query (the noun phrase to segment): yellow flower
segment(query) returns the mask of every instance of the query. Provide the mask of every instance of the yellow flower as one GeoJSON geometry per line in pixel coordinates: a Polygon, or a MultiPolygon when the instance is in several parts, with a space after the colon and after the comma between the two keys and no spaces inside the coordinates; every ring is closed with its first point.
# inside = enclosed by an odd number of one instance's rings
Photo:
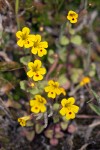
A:
{"type": "Polygon", "coordinates": [[[30,120],[30,116],[23,116],[25,117],[18,118],[18,122],[19,122],[21,126],[26,126],[26,121],[30,120]]]}
{"type": "Polygon", "coordinates": [[[60,87],[58,82],[54,82],[53,80],[50,80],[48,83],[49,86],[45,87],[45,92],[48,92],[48,97],[55,98],[56,96],[61,94],[61,93],[65,95],[66,95],[66,93],[64,89],[60,87]]]}
{"type": "Polygon", "coordinates": [[[36,95],[34,100],[30,100],[31,112],[37,113],[42,112],[43,114],[46,110],[46,106],[45,105],[47,102],[45,98],[40,95],[36,95]]]}
{"type": "Polygon", "coordinates": [[[85,77],[81,80],[80,85],[81,86],[83,86],[89,83],[90,83],[90,78],[89,77],[85,77]]]}
{"type": "Polygon", "coordinates": [[[41,67],[42,65],[41,61],[39,60],[35,60],[33,64],[33,62],[30,62],[29,61],[28,66],[30,70],[30,71],[27,72],[28,77],[30,77],[31,78],[32,76],[34,81],[42,80],[43,79],[43,75],[46,73],[46,69],[41,67]]]}
{"type": "Polygon", "coordinates": [[[31,87],[34,87],[35,84],[32,82],[30,84],[31,87]]]}
{"type": "Polygon", "coordinates": [[[76,23],[78,18],[78,14],[75,12],[71,10],[68,12],[67,19],[72,23],[76,23]]]}
{"type": "Polygon", "coordinates": [[[35,39],[31,52],[34,54],[38,54],[39,57],[43,57],[42,56],[47,54],[47,52],[45,48],[49,47],[48,46],[48,43],[46,41],[42,42],[41,41],[41,36],[39,35],[35,35],[35,39]]]}
{"type": "Polygon", "coordinates": [[[73,97],[69,97],[71,98],[68,98],[68,100],[66,99],[62,99],[61,103],[62,107],[63,108],[59,111],[61,115],[66,117],[67,120],[72,119],[76,118],[75,117],[75,113],[77,113],[79,109],[79,107],[75,105],[74,106],[75,100],[73,97]]]}
{"type": "Polygon", "coordinates": [[[33,42],[35,37],[36,36],[28,33],[30,33],[30,29],[26,27],[25,27],[21,30],[23,31],[18,31],[16,34],[17,39],[18,38],[17,44],[19,45],[17,46],[28,48],[33,46],[33,42]]]}

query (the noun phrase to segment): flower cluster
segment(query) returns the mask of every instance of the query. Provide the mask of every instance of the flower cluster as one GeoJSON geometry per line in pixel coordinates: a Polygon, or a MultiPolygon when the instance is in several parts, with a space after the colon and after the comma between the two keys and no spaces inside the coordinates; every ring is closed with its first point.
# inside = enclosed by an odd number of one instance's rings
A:
{"type": "Polygon", "coordinates": [[[71,10],[68,12],[67,19],[72,23],[76,23],[78,18],[78,14],[75,12],[71,10]]]}
{"type": "MultiPolygon", "coordinates": [[[[47,54],[47,52],[46,48],[48,48],[48,44],[46,41],[42,42],[41,40],[41,36],[37,34],[35,35],[30,34],[30,29],[26,27],[25,27],[21,30],[23,31],[19,31],[16,33],[17,39],[18,37],[18,41],[17,43],[20,47],[29,48],[31,47],[31,53],[35,55],[37,54],[40,58],[41,57],[47,54]]],[[[42,80],[44,75],[46,74],[46,70],[43,66],[41,60],[37,59],[33,61],[35,62],[30,61],[27,65],[28,67],[27,76],[30,78],[32,78],[32,81],[30,81],[30,87],[33,88],[35,87],[36,83],[32,82],[35,81],[35,82],[41,80],[42,80]]],[[[79,108],[78,106],[74,105],[75,99],[72,97],[67,100],[68,99],[62,99],[61,102],[62,107],[59,111],[62,116],[66,116],[66,118],[67,120],[76,118],[75,117],[75,114],[78,112],[79,108]]],[[[47,100],[45,98],[38,94],[39,95],[35,95],[33,99],[31,99],[29,104],[30,104],[32,114],[44,113],[47,111],[47,107],[49,104],[47,100]]],[[[61,94],[66,95],[66,93],[64,88],[60,86],[59,82],[53,80],[49,80],[48,83],[48,84],[45,88],[44,86],[44,91],[46,92],[48,97],[53,99],[60,95],[61,94]]],[[[67,18],[71,21],[69,22],[75,23],[77,20],[78,16],[75,12],[71,11],[68,14],[67,18]]],[[[26,121],[33,119],[29,116],[23,116],[25,117],[18,118],[18,122],[19,122],[21,126],[26,126],[26,121]]],[[[83,81],[79,84],[82,85],[83,81]]],[[[86,81],[85,79],[84,83],[86,81]]]]}
{"type": "Polygon", "coordinates": [[[71,97],[67,99],[64,98],[64,100],[63,98],[61,102],[62,108],[60,111],[60,113],[61,115],[66,117],[67,120],[72,119],[76,118],[75,117],[75,113],[77,113],[79,109],[79,107],[75,105],[74,106],[75,100],[73,97],[71,97]]]}
{"type": "Polygon", "coordinates": [[[45,92],[48,92],[48,97],[53,98],[57,97],[56,96],[61,94],[62,93],[64,95],[66,95],[66,93],[64,89],[60,87],[58,82],[54,82],[53,80],[49,80],[48,85],[50,86],[45,87],[45,92]]]}
{"type": "Polygon", "coordinates": [[[80,81],[80,86],[83,86],[89,83],[90,83],[90,78],[89,77],[85,77],[81,79],[83,80],[80,81]]]}
{"type": "Polygon", "coordinates": [[[30,70],[30,71],[27,72],[27,76],[31,78],[32,77],[34,81],[42,80],[43,79],[43,75],[46,73],[46,69],[42,67],[40,66],[42,66],[42,62],[39,60],[35,60],[33,64],[33,62],[29,62],[28,65],[28,66],[30,70]]]}
{"type": "Polygon", "coordinates": [[[48,43],[46,41],[42,42],[41,41],[41,35],[33,35],[28,33],[30,33],[30,29],[26,27],[25,27],[21,30],[23,31],[18,31],[16,34],[17,39],[18,37],[18,43],[17,41],[18,46],[28,48],[32,47],[30,48],[32,48],[31,52],[34,54],[38,54],[39,57],[43,57],[42,56],[47,54],[47,52],[45,48],[48,48],[48,43]]]}
{"type": "Polygon", "coordinates": [[[31,112],[37,113],[42,112],[43,114],[46,110],[46,106],[45,106],[47,102],[45,98],[40,95],[36,95],[34,100],[30,100],[31,112]]]}

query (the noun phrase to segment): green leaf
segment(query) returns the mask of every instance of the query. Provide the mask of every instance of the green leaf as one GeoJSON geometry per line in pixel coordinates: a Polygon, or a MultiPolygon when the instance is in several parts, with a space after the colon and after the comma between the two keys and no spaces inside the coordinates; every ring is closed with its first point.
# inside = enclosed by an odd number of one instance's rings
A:
{"type": "Polygon", "coordinates": [[[59,76],[58,81],[60,84],[61,85],[65,84],[67,82],[67,78],[66,78],[65,74],[63,74],[59,76]]]}
{"type": "Polygon", "coordinates": [[[68,122],[62,122],[60,123],[62,130],[66,130],[68,126],[68,122]]]}
{"type": "Polygon", "coordinates": [[[71,71],[71,79],[73,83],[78,83],[79,79],[80,79],[80,75],[81,77],[83,73],[83,70],[79,68],[72,68],[71,71]]]}
{"type": "Polygon", "coordinates": [[[93,62],[90,67],[89,75],[90,77],[94,77],[96,73],[96,66],[93,62]]]}
{"type": "Polygon", "coordinates": [[[66,36],[62,35],[64,36],[61,36],[60,40],[60,44],[64,46],[69,44],[69,40],[66,36]]]}
{"type": "Polygon", "coordinates": [[[61,104],[55,103],[53,106],[53,110],[58,110],[60,105],[61,104]]]}
{"type": "Polygon", "coordinates": [[[50,64],[53,64],[54,62],[54,56],[53,58],[54,54],[54,52],[51,48],[49,51],[48,49],[48,60],[50,64]]]}
{"type": "Polygon", "coordinates": [[[32,89],[27,89],[27,92],[32,93],[30,94],[35,95],[39,93],[39,89],[33,87],[32,89]]]}
{"type": "Polygon", "coordinates": [[[42,125],[39,123],[38,122],[35,126],[35,130],[37,134],[40,134],[44,129],[44,125],[42,125]]]}
{"type": "Polygon", "coordinates": [[[35,131],[26,131],[26,136],[27,140],[31,142],[35,136],[35,131]]]}
{"type": "Polygon", "coordinates": [[[23,90],[25,90],[27,86],[27,81],[25,80],[21,81],[20,82],[20,88],[23,90]]]}
{"type": "Polygon", "coordinates": [[[49,129],[45,131],[45,135],[46,137],[51,139],[53,136],[53,130],[49,129]]]}
{"type": "Polygon", "coordinates": [[[53,117],[53,121],[54,123],[58,123],[60,118],[59,119],[59,115],[54,115],[53,117]]]}
{"type": "Polygon", "coordinates": [[[98,103],[100,103],[100,96],[96,94],[96,92],[95,91],[91,89],[91,91],[95,98],[97,99],[98,103]]]}
{"type": "Polygon", "coordinates": [[[64,133],[60,132],[56,132],[55,137],[56,138],[60,138],[64,137],[64,133]]]}
{"type": "Polygon", "coordinates": [[[31,56],[25,56],[20,58],[20,62],[25,65],[29,64],[27,63],[31,61],[31,56]]]}
{"type": "Polygon", "coordinates": [[[71,29],[70,28],[69,32],[72,36],[73,35],[75,34],[75,30],[71,29]]]}
{"type": "Polygon", "coordinates": [[[97,114],[100,115],[100,106],[95,105],[93,104],[89,104],[90,108],[97,114]]]}
{"type": "Polygon", "coordinates": [[[66,62],[66,47],[62,47],[64,48],[59,48],[59,56],[62,61],[62,62],[66,62]]]}
{"type": "Polygon", "coordinates": [[[70,42],[77,45],[81,45],[82,44],[82,40],[81,36],[77,35],[75,36],[73,36],[70,41],[72,41],[70,42]]]}

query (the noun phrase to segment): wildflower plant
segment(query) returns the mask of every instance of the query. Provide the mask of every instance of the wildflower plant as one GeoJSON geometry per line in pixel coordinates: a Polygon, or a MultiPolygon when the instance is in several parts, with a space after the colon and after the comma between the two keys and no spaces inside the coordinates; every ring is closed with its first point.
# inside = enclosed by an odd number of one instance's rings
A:
{"type": "MultiPolygon", "coordinates": [[[[56,77],[60,74],[58,74],[55,78],[53,76],[49,77],[48,72],[48,68],[45,68],[45,64],[42,63],[41,57],[47,54],[48,43],[49,42],[40,40],[42,39],[41,35],[37,34],[30,34],[30,29],[27,27],[23,27],[22,31],[18,31],[16,34],[17,39],[18,39],[17,43],[19,47],[23,47],[27,49],[27,47],[30,53],[31,53],[31,57],[29,57],[29,61],[25,63],[25,69],[28,79],[28,81],[21,81],[21,88],[28,92],[30,113],[23,117],[18,118],[19,123],[22,127],[27,126],[27,122],[35,122],[34,125],[36,128],[36,132],[39,133],[43,131],[43,129],[47,127],[49,118],[50,117],[52,118],[54,123],[56,123],[60,121],[61,118],[64,122],[63,118],[65,115],[65,120],[67,121],[71,119],[74,119],[79,110],[78,106],[74,104],[76,102],[75,101],[74,97],[66,98],[67,95],[65,90],[62,86],[62,79],[56,77]],[[41,124],[39,124],[37,120],[40,120],[45,123],[42,126],[42,130],[41,128],[41,124]]],[[[70,12],[67,18],[71,20],[70,22],[75,23],[77,19],[78,16],[74,13],[73,13],[74,21],[72,21],[71,15],[72,12],[70,12]]],[[[62,138],[63,134],[64,133],[59,133],[59,138],[61,136],[62,138]]],[[[58,59],[58,56],[54,58],[58,59]]],[[[65,80],[66,82],[66,77],[65,80]]]]}

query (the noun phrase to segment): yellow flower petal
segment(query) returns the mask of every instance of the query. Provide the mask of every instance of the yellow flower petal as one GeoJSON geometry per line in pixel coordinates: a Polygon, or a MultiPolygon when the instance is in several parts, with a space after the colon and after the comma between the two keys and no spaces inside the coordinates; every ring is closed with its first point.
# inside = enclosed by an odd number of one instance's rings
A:
{"type": "MultiPolygon", "coordinates": [[[[71,10],[68,12],[68,16],[71,18],[76,17],[74,18],[78,18],[78,14],[75,12],[71,10]]],[[[70,20],[70,19],[69,18],[69,20],[70,20]]]]}
{"type": "Polygon", "coordinates": [[[71,108],[74,113],[77,113],[79,111],[79,107],[75,105],[72,105],[71,108]]]}
{"type": "Polygon", "coordinates": [[[47,48],[48,46],[48,44],[45,40],[44,42],[40,42],[39,45],[39,47],[43,48],[47,48]]]}
{"type": "Polygon", "coordinates": [[[54,91],[50,91],[48,94],[48,98],[49,97],[54,99],[56,97],[56,93],[54,91]]]}
{"type": "Polygon", "coordinates": [[[38,68],[40,68],[42,64],[43,63],[39,60],[35,60],[34,63],[34,65],[38,68]]]}
{"type": "Polygon", "coordinates": [[[39,73],[43,75],[46,74],[46,69],[44,68],[40,68],[39,71],[39,73]]]}
{"type": "Polygon", "coordinates": [[[49,80],[48,83],[50,85],[54,85],[54,81],[53,80],[49,80]]]}
{"type": "Polygon", "coordinates": [[[60,91],[65,97],[66,93],[64,88],[60,88],[60,91]]]}
{"type": "Polygon", "coordinates": [[[38,35],[38,33],[35,37],[37,43],[39,43],[41,40],[41,35],[38,35]]]}
{"type": "Polygon", "coordinates": [[[36,100],[30,100],[30,106],[34,106],[36,104],[36,100]]]}
{"type": "Polygon", "coordinates": [[[22,127],[26,126],[26,121],[24,120],[18,120],[18,121],[22,127]]]}
{"type": "Polygon", "coordinates": [[[31,112],[38,113],[39,113],[40,109],[39,106],[36,105],[31,108],[31,112]]]}
{"type": "Polygon", "coordinates": [[[30,29],[28,27],[24,27],[22,30],[23,34],[27,36],[30,32],[30,29]]]}
{"type": "Polygon", "coordinates": [[[21,38],[22,36],[22,32],[20,31],[19,30],[16,34],[17,39],[18,38],[21,38]]]}
{"type": "Polygon", "coordinates": [[[46,49],[41,48],[39,49],[38,50],[38,56],[41,57],[44,55],[48,54],[47,53],[46,49]]]}
{"type": "Polygon", "coordinates": [[[74,97],[70,97],[69,99],[68,97],[68,104],[69,102],[72,106],[75,102],[75,101],[74,97]]]}
{"type": "Polygon", "coordinates": [[[32,41],[35,41],[35,35],[30,34],[29,36],[28,34],[28,39],[32,41]]]}
{"type": "Polygon", "coordinates": [[[73,23],[77,23],[77,19],[75,18],[73,18],[69,20],[71,21],[69,22],[73,23]]]}
{"type": "Polygon", "coordinates": [[[40,109],[42,113],[43,111],[43,114],[46,110],[46,106],[45,105],[41,105],[40,109]]]}
{"type": "Polygon", "coordinates": [[[74,119],[75,117],[75,113],[72,111],[67,111],[66,115],[66,119],[69,120],[70,119],[74,119]]]}
{"type": "Polygon", "coordinates": [[[41,98],[43,102],[43,104],[46,104],[47,102],[45,98],[41,97],[41,98]]]}
{"type": "Polygon", "coordinates": [[[55,82],[55,86],[58,87],[59,87],[59,83],[57,82],[55,82]]]}
{"type": "Polygon", "coordinates": [[[48,86],[44,88],[45,92],[48,92],[52,89],[50,88],[52,87],[48,86]]]}
{"type": "Polygon", "coordinates": [[[33,69],[31,68],[35,65],[34,64],[33,62],[29,62],[28,65],[29,69],[33,69]]]}
{"type": "Polygon", "coordinates": [[[68,102],[68,100],[64,98],[63,100],[62,98],[61,104],[64,108],[65,106],[68,102]]]}
{"type": "Polygon", "coordinates": [[[42,80],[43,78],[44,77],[40,74],[35,73],[34,77],[33,75],[33,80],[36,81],[42,80]]]}
{"type": "Polygon", "coordinates": [[[33,54],[37,54],[38,50],[38,48],[36,48],[32,47],[31,51],[33,54]]]}
{"type": "Polygon", "coordinates": [[[58,112],[63,116],[66,114],[66,109],[64,107],[58,112]]]}
{"type": "Polygon", "coordinates": [[[40,95],[35,95],[35,98],[38,103],[42,104],[46,104],[47,102],[45,98],[40,95]]]}
{"type": "Polygon", "coordinates": [[[35,99],[37,100],[41,98],[41,95],[35,95],[35,99]]]}
{"type": "Polygon", "coordinates": [[[28,40],[25,40],[24,46],[25,48],[29,48],[33,46],[33,42],[31,40],[27,39],[28,40]]]}
{"type": "Polygon", "coordinates": [[[34,74],[32,71],[33,70],[31,70],[27,72],[27,76],[31,78],[34,74]]]}
{"type": "Polygon", "coordinates": [[[61,94],[61,92],[59,88],[56,88],[54,89],[56,94],[59,95],[61,94]]]}
{"type": "Polygon", "coordinates": [[[21,47],[25,46],[24,45],[24,41],[21,39],[17,41],[17,45],[21,47]]]}

